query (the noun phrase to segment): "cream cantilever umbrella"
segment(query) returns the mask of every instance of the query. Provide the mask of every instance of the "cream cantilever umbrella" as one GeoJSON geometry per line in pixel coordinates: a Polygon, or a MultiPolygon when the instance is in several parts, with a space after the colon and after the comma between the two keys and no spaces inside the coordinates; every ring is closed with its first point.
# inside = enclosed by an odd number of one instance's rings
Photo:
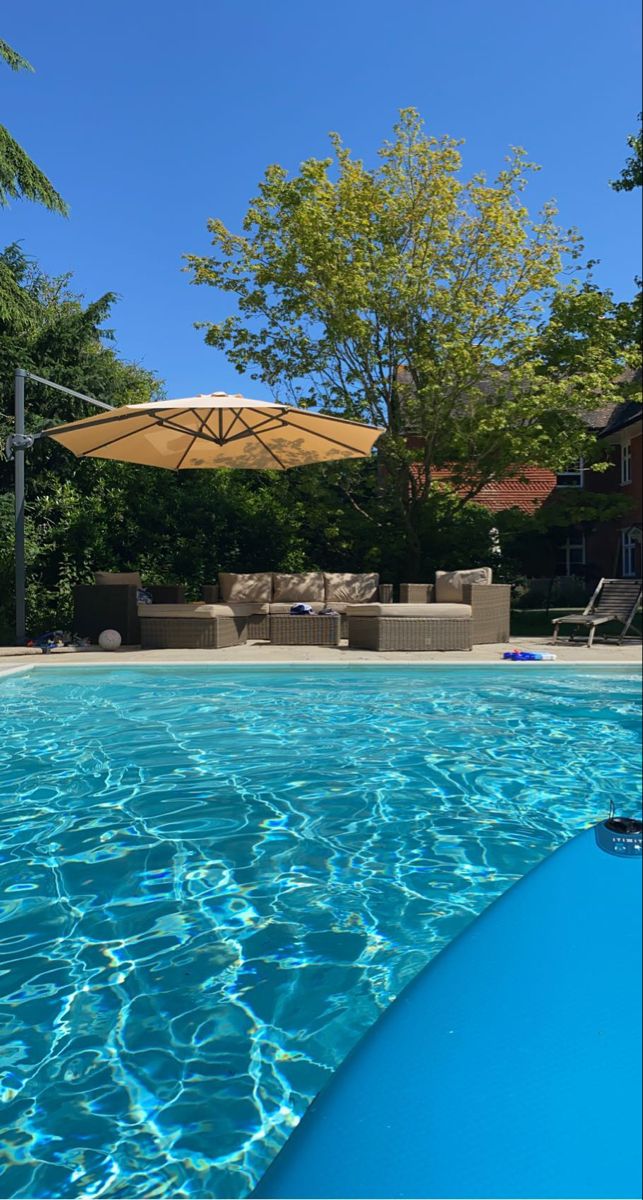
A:
{"type": "Polygon", "coordinates": [[[285,469],[312,463],[367,456],[383,430],[360,423],[293,407],[218,392],[190,398],[123,406],[77,421],[43,430],[43,435],[54,439],[78,456],[104,458],[177,470],[202,468],[285,469]]]}

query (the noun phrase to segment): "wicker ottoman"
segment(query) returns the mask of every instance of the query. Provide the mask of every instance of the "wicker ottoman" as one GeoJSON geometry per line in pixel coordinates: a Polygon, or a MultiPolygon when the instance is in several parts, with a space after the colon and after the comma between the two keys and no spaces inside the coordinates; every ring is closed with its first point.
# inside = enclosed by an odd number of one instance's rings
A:
{"type": "Polygon", "coordinates": [[[473,623],[470,607],[465,605],[449,605],[374,604],[350,607],[348,614],[349,648],[364,649],[379,651],[406,651],[411,652],[460,650],[469,652],[473,645],[473,623]]]}
{"type": "Polygon", "coordinates": [[[339,646],[341,633],[341,620],[339,615],[327,616],[309,615],[270,614],[270,640],[272,644],[286,645],[339,646]]]}
{"type": "Polygon", "coordinates": [[[217,649],[238,645],[246,641],[248,620],[246,616],[233,615],[222,606],[208,605],[139,605],[141,644],[144,649],[217,649]]]}

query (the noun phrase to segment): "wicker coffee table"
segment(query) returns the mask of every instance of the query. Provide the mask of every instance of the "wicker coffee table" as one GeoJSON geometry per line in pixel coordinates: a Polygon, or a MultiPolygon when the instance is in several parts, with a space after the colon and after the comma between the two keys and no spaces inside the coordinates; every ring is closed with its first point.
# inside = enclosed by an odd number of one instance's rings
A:
{"type": "Polygon", "coordinates": [[[270,614],[270,642],[279,645],[324,645],[335,646],[339,645],[341,633],[341,619],[339,615],[330,616],[310,615],[270,614]]]}

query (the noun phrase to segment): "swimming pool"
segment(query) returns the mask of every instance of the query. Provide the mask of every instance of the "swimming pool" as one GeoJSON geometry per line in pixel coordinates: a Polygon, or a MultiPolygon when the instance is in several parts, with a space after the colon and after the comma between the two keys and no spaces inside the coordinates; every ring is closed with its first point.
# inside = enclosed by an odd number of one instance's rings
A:
{"type": "Polygon", "coordinates": [[[0,1054],[1,1194],[13,1196],[244,1196],[346,1051],[411,977],[494,898],[568,836],[605,815],[610,799],[625,814],[638,815],[640,675],[630,668],[495,667],[146,667],[47,667],[0,680],[0,1054]]]}

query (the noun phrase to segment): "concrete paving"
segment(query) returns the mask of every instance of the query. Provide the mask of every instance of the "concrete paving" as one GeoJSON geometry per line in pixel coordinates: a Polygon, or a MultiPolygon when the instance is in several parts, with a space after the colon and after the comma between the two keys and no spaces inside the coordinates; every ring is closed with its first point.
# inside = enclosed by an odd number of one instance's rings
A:
{"type": "Polygon", "coordinates": [[[453,665],[496,664],[501,662],[505,650],[518,648],[556,653],[556,663],[542,663],[542,667],[554,668],[563,664],[642,665],[642,642],[633,639],[623,646],[596,643],[591,649],[583,644],[559,644],[555,647],[545,638],[525,638],[506,644],[479,645],[471,651],[406,653],[396,652],[378,652],[350,649],[344,644],[338,648],[306,646],[278,646],[263,642],[249,642],[244,645],[217,650],[143,650],[137,647],[124,647],[112,652],[89,649],[62,648],[45,655],[32,648],[0,647],[0,674],[19,668],[34,667],[40,669],[58,666],[118,665],[179,664],[275,665],[280,664],[331,664],[339,666],[391,663],[406,665],[422,664],[453,665]]]}

